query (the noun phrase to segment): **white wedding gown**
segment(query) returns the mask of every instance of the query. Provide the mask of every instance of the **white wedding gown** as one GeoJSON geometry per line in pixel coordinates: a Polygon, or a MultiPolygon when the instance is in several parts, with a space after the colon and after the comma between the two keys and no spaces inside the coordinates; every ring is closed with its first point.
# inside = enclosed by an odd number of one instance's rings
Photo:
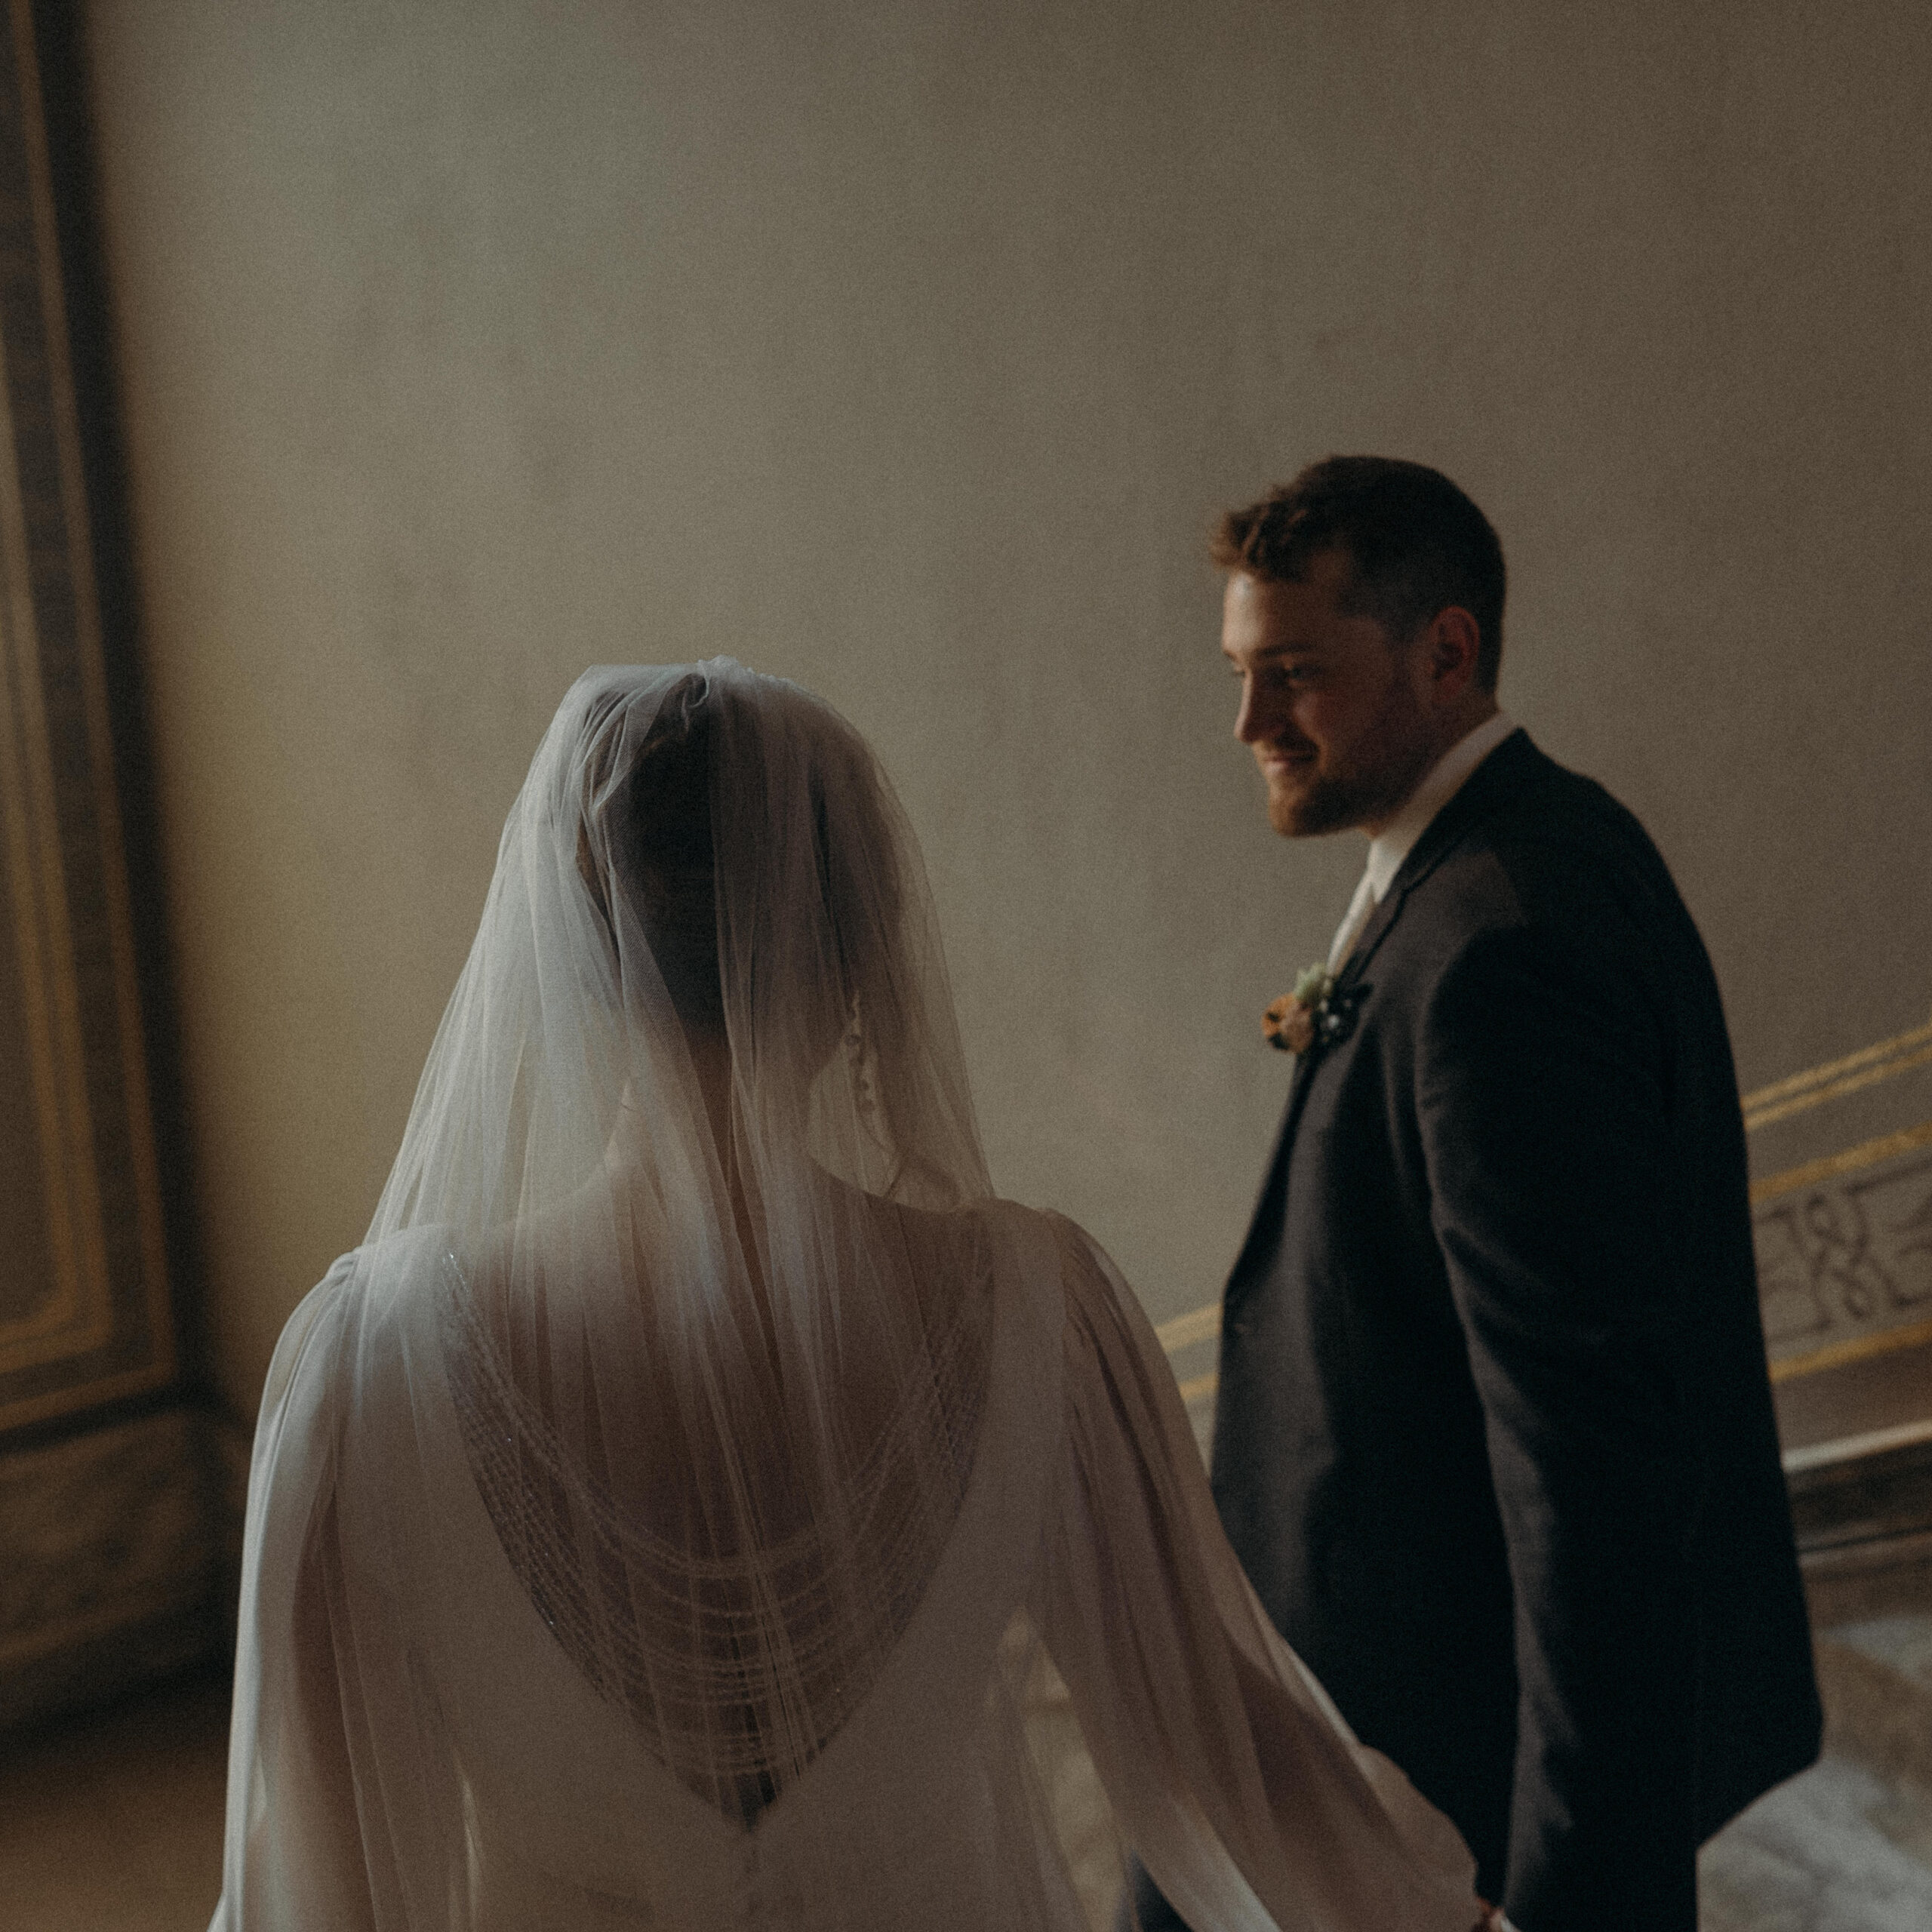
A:
{"type": "MultiPolygon", "coordinates": [[[[695,700],[663,673],[624,673],[566,703],[509,829],[478,946],[445,1023],[371,1240],[337,1263],[291,1318],[272,1365],[251,1475],[223,1894],[211,1932],[602,1932],[753,1927],[974,1932],[1084,1925],[1052,1803],[1060,1770],[1027,1712],[1051,1661],[1124,1836],[1196,1932],[1269,1925],[1321,1932],[1471,1932],[1473,1866],[1454,1829],[1348,1728],[1266,1619],[1226,1544],[1170,1369],[1131,1292],[1072,1223],[989,1198],[972,1137],[945,1032],[906,989],[901,940],[863,952],[847,888],[820,857],[785,914],[788,935],[824,900],[852,995],[851,1142],[825,1102],[829,1034],[789,999],[774,1030],[767,937],[730,1017],[736,1094],[728,1162],[661,1011],[629,986],[580,996],[559,967],[556,936],[590,903],[572,960],[638,957],[617,894],[651,894],[584,840],[605,806],[582,771],[635,781],[680,700],[734,789],[711,791],[718,890],[774,894],[768,833],[740,866],[729,834],[749,753],[724,734],[758,724],[759,823],[792,825],[775,734],[805,744],[812,838],[869,855],[883,833],[826,776],[835,730],[774,681],[712,664],[695,700]],[[812,1161],[782,1100],[811,1089],[812,1161]],[[773,1043],[810,1037],[794,1080],[773,1043]],[[890,1185],[865,1164],[889,1133],[890,1185]]],[[[683,970],[660,931],[652,999],[683,970]]],[[[881,903],[907,903],[903,854],[881,903]]]]}

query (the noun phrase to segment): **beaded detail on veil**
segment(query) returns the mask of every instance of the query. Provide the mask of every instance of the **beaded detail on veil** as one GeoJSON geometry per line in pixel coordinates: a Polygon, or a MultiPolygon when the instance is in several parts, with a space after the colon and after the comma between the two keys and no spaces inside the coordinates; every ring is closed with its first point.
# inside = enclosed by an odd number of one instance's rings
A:
{"type": "Polygon", "coordinates": [[[705,1799],[749,1825],[858,1709],[915,1613],[944,1551],[971,1476],[986,1392],[989,1257],[983,1235],[965,1244],[969,1284],[929,1350],[929,1374],[912,1380],[872,1440],[859,1445],[846,1482],[835,1559],[818,1520],[752,1549],[706,1554],[622,1509],[608,1484],[577,1466],[503,1358],[457,1257],[445,1249],[438,1272],[439,1327],[449,1386],[471,1473],[507,1562],[565,1654],[601,1697],[627,1714],[654,1756],[705,1799]],[[786,1712],[774,1712],[768,1664],[775,1637],[789,1663],[786,1712]]]}

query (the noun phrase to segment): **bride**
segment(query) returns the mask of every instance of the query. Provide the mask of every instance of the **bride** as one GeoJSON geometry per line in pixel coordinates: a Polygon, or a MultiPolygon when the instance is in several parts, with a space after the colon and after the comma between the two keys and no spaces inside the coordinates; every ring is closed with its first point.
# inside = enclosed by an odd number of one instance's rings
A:
{"type": "Polygon", "coordinates": [[[1461,1841],[1386,1761],[1362,1747],[1260,1610],[1222,1536],[1174,1382],[1135,1298],[1078,1227],[992,1196],[915,844],[864,743],[801,688],[719,659],[697,666],[592,670],[565,697],[508,820],[477,938],[432,1048],[401,1149],[365,1244],[337,1263],[291,1318],[273,1359],[253,1454],[218,1932],[302,1927],[598,1932],[615,1927],[1069,1928],[1084,1924],[1055,1824],[1056,1746],[1026,1712],[1056,1669],[1124,1835],[1192,1926],[1469,1932],[1481,1912],[1461,1841]]]}

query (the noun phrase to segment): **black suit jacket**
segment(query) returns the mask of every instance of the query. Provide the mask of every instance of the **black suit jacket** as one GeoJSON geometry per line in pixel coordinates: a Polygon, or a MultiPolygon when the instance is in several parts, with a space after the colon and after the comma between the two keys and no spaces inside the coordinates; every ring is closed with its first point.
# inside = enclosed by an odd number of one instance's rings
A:
{"type": "Polygon", "coordinates": [[[1340,978],[1350,1030],[1298,1064],[1278,1148],[1225,1298],[1212,1478],[1223,1522],[1266,1607],[1366,1742],[1385,1751],[1457,1823],[1479,1859],[1481,1887],[1527,1932],[1695,1932],[1695,1847],[1753,1797],[1816,1757],[1821,1722],[1763,1352],[1738,1093],[1718,989],[1703,947],[1660,856],[1635,820],[1598,786],[1549,761],[1518,731],[1483,761],[1417,841],[1340,978]]]}

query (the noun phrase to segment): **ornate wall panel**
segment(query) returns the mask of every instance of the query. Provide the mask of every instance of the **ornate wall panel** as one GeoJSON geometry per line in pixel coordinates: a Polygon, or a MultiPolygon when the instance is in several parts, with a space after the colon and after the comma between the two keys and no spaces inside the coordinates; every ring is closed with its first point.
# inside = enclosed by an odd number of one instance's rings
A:
{"type": "Polygon", "coordinates": [[[171,1299],[110,702],[126,717],[128,693],[109,691],[89,503],[112,504],[102,476],[84,473],[82,420],[99,433],[109,398],[78,393],[62,261],[85,260],[56,217],[85,226],[78,126],[69,125],[76,84],[71,11],[46,5],[63,91],[46,94],[27,0],[10,0],[0,20],[0,1730],[91,1703],[214,1653],[222,1643],[233,1567],[238,1460],[221,1426],[177,1387],[176,1325],[171,1299]],[[60,109],[58,151],[50,152],[48,103],[60,109]]]}
{"type": "Polygon", "coordinates": [[[1756,1177],[1752,1187],[1761,1293],[1786,1463],[1815,1619],[1823,1625],[1922,1604],[1932,1589],[1932,1024],[1929,1023],[1745,1097],[1756,1177]]]}
{"type": "Polygon", "coordinates": [[[97,601],[49,163],[29,9],[14,0],[0,42],[0,1431],[59,1417],[170,1382],[175,1356],[97,601]]]}
{"type": "Polygon", "coordinates": [[[1873,1439],[1874,1447],[1918,1433],[1932,1438],[1932,1024],[1926,1024],[1744,1097],[1756,1176],[1752,1190],[1763,1315],[1786,1450],[1814,1455],[1822,1444],[1873,1439]]]}

